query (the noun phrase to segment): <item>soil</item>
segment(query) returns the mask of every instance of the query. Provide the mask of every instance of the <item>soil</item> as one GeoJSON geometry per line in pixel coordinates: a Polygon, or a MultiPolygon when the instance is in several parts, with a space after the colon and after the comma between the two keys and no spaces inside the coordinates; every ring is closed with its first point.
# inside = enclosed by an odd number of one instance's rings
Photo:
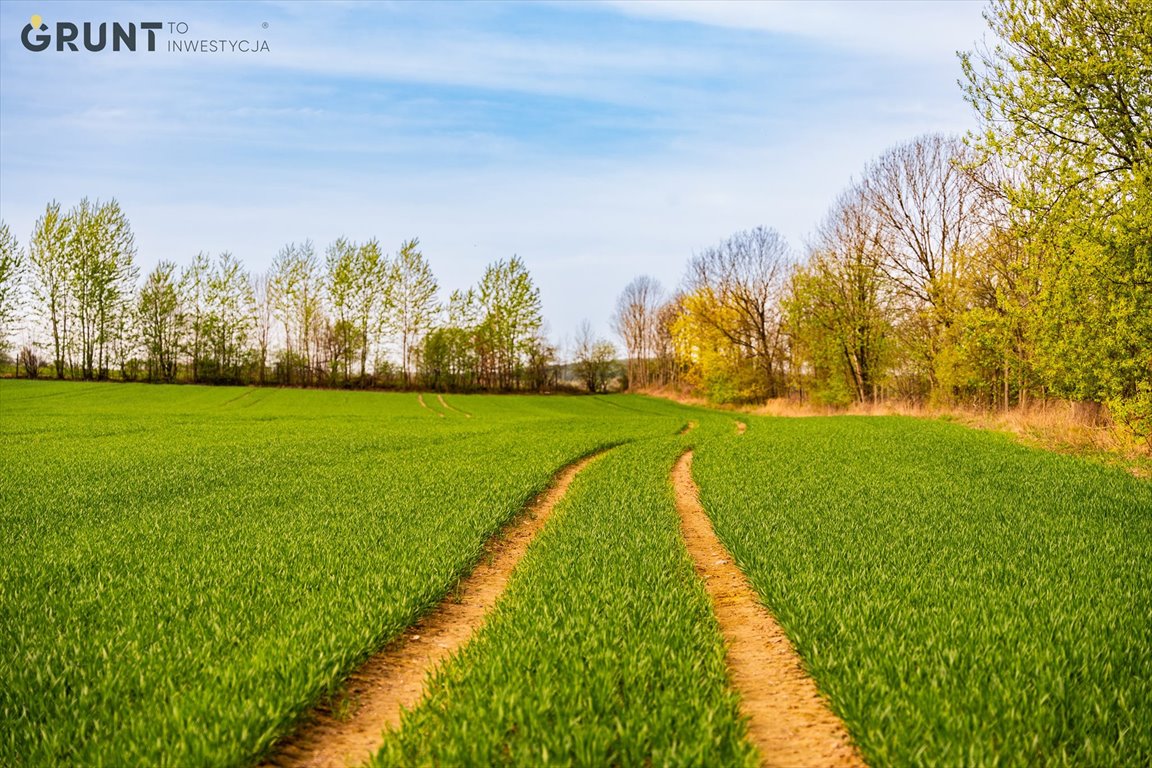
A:
{"type": "Polygon", "coordinates": [[[746,423],[739,421],[735,422],[736,431],[738,435],[743,435],[746,431],[747,427],[746,423]]]}
{"type": "Polygon", "coordinates": [[[424,399],[422,393],[418,393],[418,399],[420,406],[434,413],[441,418],[445,417],[444,413],[437,411],[426,404],[424,399]]]}
{"type": "Polygon", "coordinates": [[[486,545],[486,552],[472,572],[429,613],[351,675],[340,692],[310,714],[298,730],[279,744],[264,765],[281,767],[338,768],[366,763],[379,748],[386,731],[399,726],[402,709],[411,709],[421,700],[430,671],[470,639],[504,590],[511,573],[568,488],[575,476],[601,453],[571,463],[556,476],[550,488],[535,499],[523,514],[486,545]]]}
{"type": "Polygon", "coordinates": [[[454,411],[461,414],[467,418],[472,418],[471,414],[453,406],[448,404],[445,400],[442,394],[437,394],[438,401],[445,409],[454,411]]]}
{"type": "Polygon", "coordinates": [[[832,713],[780,626],[760,601],[743,574],[717,538],[708,517],[699,502],[697,489],[691,475],[692,452],[685,452],[672,471],[684,537],[699,577],[703,579],[727,645],[726,656],[730,681],[740,696],[742,713],[748,718],[748,737],[759,750],[763,766],[834,768],[865,765],[842,722],[832,713]]]}

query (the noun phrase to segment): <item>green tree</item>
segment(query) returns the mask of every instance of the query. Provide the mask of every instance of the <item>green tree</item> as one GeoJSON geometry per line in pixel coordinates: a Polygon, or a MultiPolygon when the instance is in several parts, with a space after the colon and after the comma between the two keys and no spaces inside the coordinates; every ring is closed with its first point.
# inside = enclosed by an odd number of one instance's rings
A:
{"type": "Polygon", "coordinates": [[[84,199],[68,213],[68,236],[66,250],[80,364],[80,374],[84,379],[107,378],[109,361],[118,328],[124,327],[119,314],[130,310],[138,271],[134,264],[135,242],[128,220],[116,200],[92,203],[84,199]]]}
{"type": "Polygon", "coordinates": [[[876,400],[884,373],[885,349],[890,331],[889,294],[880,265],[882,255],[877,245],[879,227],[858,187],[853,187],[842,194],[818,230],[805,265],[794,273],[785,305],[793,344],[803,350],[817,398],[830,402],[849,400],[863,402],[876,400]]]}
{"type": "Polygon", "coordinates": [[[175,278],[176,265],[169,261],[161,261],[148,275],[139,293],[137,312],[140,332],[147,356],[147,376],[150,381],[172,382],[176,379],[178,357],[185,326],[185,320],[181,306],[175,278]]]}
{"type": "Polygon", "coordinates": [[[25,265],[23,252],[17,240],[12,234],[7,224],[0,220],[0,354],[5,353],[16,315],[25,265]]]}
{"type": "Polygon", "coordinates": [[[70,326],[71,310],[71,292],[70,266],[67,252],[70,224],[59,203],[54,200],[46,206],[45,213],[37,220],[29,246],[29,259],[33,275],[32,290],[40,311],[48,322],[52,337],[53,366],[58,379],[64,379],[68,352],[71,342],[70,326]]]}
{"type": "Polygon", "coordinates": [[[284,352],[282,368],[283,384],[293,383],[293,371],[297,370],[299,383],[306,385],[313,383],[314,344],[317,340],[321,314],[323,285],[315,250],[310,240],[302,244],[290,244],[281,249],[273,262],[270,278],[269,290],[275,315],[284,328],[284,352]]]}
{"type": "Polygon", "coordinates": [[[994,0],[985,17],[998,42],[963,56],[966,96],[983,121],[972,141],[988,154],[1000,156],[1017,178],[1005,187],[1036,289],[1026,322],[1035,350],[1035,369],[1048,390],[1062,396],[1106,402],[1116,416],[1147,436],[1152,434],[1152,87],[1152,6],[1141,0],[994,0]]]}
{"type": "Polygon", "coordinates": [[[397,335],[399,342],[402,384],[409,386],[415,353],[419,348],[423,337],[430,329],[439,309],[436,298],[439,287],[427,261],[419,249],[419,240],[415,238],[404,242],[390,266],[387,290],[390,295],[387,303],[388,327],[397,335]]]}
{"type": "Polygon", "coordinates": [[[488,362],[483,373],[486,377],[485,386],[502,389],[511,389],[519,383],[532,345],[543,325],[540,296],[523,261],[514,255],[509,261],[500,260],[488,266],[474,293],[481,318],[477,331],[478,343],[483,356],[488,362]]]}
{"type": "Polygon", "coordinates": [[[205,331],[211,356],[212,378],[220,382],[236,383],[241,380],[245,359],[249,350],[249,334],[255,324],[255,298],[253,294],[249,275],[240,262],[228,252],[222,252],[207,276],[207,314],[205,331]]]}

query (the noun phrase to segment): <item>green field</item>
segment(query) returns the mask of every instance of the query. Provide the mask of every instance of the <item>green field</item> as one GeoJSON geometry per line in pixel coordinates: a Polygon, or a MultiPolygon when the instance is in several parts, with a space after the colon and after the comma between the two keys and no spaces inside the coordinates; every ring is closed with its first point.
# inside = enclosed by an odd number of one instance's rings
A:
{"type": "Polygon", "coordinates": [[[389,737],[378,763],[740,764],[754,760],[724,676],[722,639],[679,536],[668,475],[678,454],[691,445],[703,501],[725,543],[792,638],[809,669],[872,765],[1147,764],[1152,750],[1152,485],[1111,469],[1014,445],[1005,438],[940,422],[895,418],[745,419],[749,432],[737,437],[731,416],[638,397],[449,396],[449,409],[409,394],[2,381],[0,399],[0,765],[245,765],[254,762],[342,677],[446,594],[483,552],[483,544],[566,464],[600,449],[618,445],[584,470],[526,556],[486,626],[434,679],[429,698],[389,737]]]}

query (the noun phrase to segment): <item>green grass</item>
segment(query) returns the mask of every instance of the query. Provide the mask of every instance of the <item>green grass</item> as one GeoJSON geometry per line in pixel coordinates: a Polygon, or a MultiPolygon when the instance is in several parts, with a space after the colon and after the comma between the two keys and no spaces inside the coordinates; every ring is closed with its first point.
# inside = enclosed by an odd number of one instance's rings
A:
{"type": "Polygon", "coordinates": [[[1149,765],[1152,753],[1152,486],[1123,472],[1013,444],[1006,438],[942,423],[898,418],[750,419],[746,437],[710,443],[697,451],[694,468],[704,502],[723,540],[790,635],[817,680],[873,765],[1149,765]]]}
{"type": "Polygon", "coordinates": [[[429,412],[410,394],[0,381],[0,766],[245,765],[257,759],[342,677],[450,590],[483,552],[483,544],[567,463],[605,446],[618,446],[583,472],[523,561],[485,631],[437,676],[430,699],[412,712],[378,757],[378,763],[740,764],[753,759],[723,676],[721,639],[680,540],[667,474],[681,449],[695,444],[694,472],[719,534],[777,616],[872,765],[1149,765],[1152,750],[1152,485],[1105,466],[1014,445],[1008,438],[946,423],[897,418],[747,419],[748,434],[735,436],[730,418],[645,398],[446,396],[451,409],[428,397],[429,412]],[[678,437],[689,418],[701,427],[678,437]]]}
{"type": "MultiPolygon", "coordinates": [[[[581,473],[513,575],[508,589],[479,635],[434,676],[428,698],[408,714],[377,757],[376,765],[756,765],[731,693],[726,685],[722,641],[706,594],[683,547],[668,473],[688,438],[665,438],[623,445],[595,461],[581,473]]],[[[731,430],[731,420],[713,418],[722,430],[731,430]]]]}
{"type": "Polygon", "coordinates": [[[442,419],[419,407],[415,396],[373,393],[3,381],[0,385],[0,690],[0,765],[226,765],[250,762],[345,673],[443,595],[481,554],[483,542],[547,483],[557,468],[598,448],[643,436],[674,433],[686,422],[681,409],[652,401],[625,399],[608,403],[583,398],[449,397],[475,418],[450,413],[442,419]]]}

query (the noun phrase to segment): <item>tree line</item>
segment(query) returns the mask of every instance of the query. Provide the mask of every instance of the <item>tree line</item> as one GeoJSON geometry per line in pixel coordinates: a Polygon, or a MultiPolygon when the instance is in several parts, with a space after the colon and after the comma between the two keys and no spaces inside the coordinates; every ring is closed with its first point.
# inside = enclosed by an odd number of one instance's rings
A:
{"type": "Polygon", "coordinates": [[[1152,435],[1152,46],[1152,8],[1139,0],[995,0],[985,15],[998,43],[962,56],[964,95],[979,115],[981,128],[964,138],[930,134],[896,145],[871,162],[840,194],[799,255],[770,227],[741,232],[691,257],[680,289],[666,297],[652,278],[640,277],[621,293],[613,321],[627,349],[629,380],[639,385],[687,384],[720,402],[745,402],[785,396],[829,404],[899,400],[1009,408],[1040,398],[1058,397],[1106,406],[1112,417],[1145,437],[1152,435]]]}
{"type": "Polygon", "coordinates": [[[543,390],[555,384],[557,348],[544,337],[540,295],[522,259],[515,257],[488,265],[478,285],[439,301],[439,285],[416,238],[403,242],[394,254],[385,253],[376,239],[359,243],[340,237],[320,254],[311,241],[285,245],[264,274],[252,274],[232,253],[198,254],[185,267],[163,260],[140,281],[134,238],[127,217],[117,202],[83,201],[66,211],[54,201],[36,223],[27,248],[22,248],[6,224],[0,223],[0,339],[7,341],[16,322],[24,321],[26,335],[16,357],[17,375],[96,380],[316,386],[419,386],[458,390],[543,390]]]}

